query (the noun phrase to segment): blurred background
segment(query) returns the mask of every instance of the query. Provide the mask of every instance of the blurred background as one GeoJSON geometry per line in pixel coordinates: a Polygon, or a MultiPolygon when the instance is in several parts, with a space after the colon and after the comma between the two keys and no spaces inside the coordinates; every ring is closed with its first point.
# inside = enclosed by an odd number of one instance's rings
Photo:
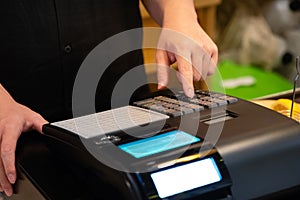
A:
{"type": "Polygon", "coordinates": [[[222,83],[227,93],[246,99],[251,99],[291,89],[293,88],[293,84],[296,74],[296,57],[300,55],[300,0],[251,0],[247,1],[229,0],[223,0],[221,4],[217,7],[216,18],[216,35],[215,40],[218,45],[220,54],[219,65],[219,69],[223,80],[219,80],[221,77],[212,77],[211,86],[212,90],[220,90],[222,83]],[[228,81],[235,82],[235,85],[228,84],[228,81]]]}

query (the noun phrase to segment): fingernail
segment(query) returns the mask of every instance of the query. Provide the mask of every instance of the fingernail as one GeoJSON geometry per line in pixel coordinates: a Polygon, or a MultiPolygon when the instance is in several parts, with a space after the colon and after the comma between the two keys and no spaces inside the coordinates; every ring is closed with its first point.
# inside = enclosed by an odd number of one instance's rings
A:
{"type": "Polygon", "coordinates": [[[8,179],[12,185],[13,184],[14,184],[16,180],[15,181],[15,176],[11,174],[8,174],[8,179]]]}
{"type": "Polygon", "coordinates": [[[194,90],[191,88],[189,88],[187,92],[187,96],[191,98],[194,96],[194,90]]]}
{"type": "Polygon", "coordinates": [[[13,193],[12,192],[10,189],[9,189],[5,190],[6,197],[7,196],[9,197],[12,196],[13,193]]]}
{"type": "Polygon", "coordinates": [[[164,89],[166,86],[162,84],[158,84],[157,88],[160,90],[160,89],[164,89]]]}

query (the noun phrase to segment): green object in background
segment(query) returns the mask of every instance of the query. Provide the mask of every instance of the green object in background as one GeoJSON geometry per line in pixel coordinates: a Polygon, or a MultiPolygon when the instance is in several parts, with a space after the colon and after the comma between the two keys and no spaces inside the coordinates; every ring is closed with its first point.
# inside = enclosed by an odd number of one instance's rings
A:
{"type": "Polygon", "coordinates": [[[224,93],[244,99],[249,100],[264,96],[292,89],[293,88],[293,84],[279,74],[274,72],[268,72],[258,67],[250,65],[239,65],[231,61],[226,60],[220,62],[218,66],[219,73],[217,72],[213,75],[209,81],[209,89],[213,91],[224,93]],[[247,86],[242,86],[230,89],[228,88],[223,88],[222,83],[223,80],[239,78],[244,76],[250,76],[254,77],[256,81],[253,85],[247,86]]]}

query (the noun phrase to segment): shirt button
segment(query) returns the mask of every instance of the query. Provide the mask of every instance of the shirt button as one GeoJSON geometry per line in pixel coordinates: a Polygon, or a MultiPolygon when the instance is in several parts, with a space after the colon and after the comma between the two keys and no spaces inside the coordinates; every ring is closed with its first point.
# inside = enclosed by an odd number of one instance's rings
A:
{"type": "Polygon", "coordinates": [[[72,49],[71,45],[67,45],[64,47],[64,51],[67,53],[71,53],[72,49]]]}

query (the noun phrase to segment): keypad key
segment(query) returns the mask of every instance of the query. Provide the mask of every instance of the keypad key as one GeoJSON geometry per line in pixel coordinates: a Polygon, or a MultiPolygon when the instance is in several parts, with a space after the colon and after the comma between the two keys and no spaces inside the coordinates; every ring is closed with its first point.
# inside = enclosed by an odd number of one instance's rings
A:
{"type": "Polygon", "coordinates": [[[238,101],[238,99],[224,94],[205,91],[199,90],[195,90],[195,95],[192,99],[186,96],[183,91],[176,94],[174,94],[163,96],[162,95],[140,101],[135,102],[134,105],[145,108],[157,111],[158,112],[166,114],[173,117],[182,116],[180,115],[189,114],[195,112],[199,112],[205,109],[210,109],[221,106],[224,106],[228,104],[234,103],[238,101]]]}

